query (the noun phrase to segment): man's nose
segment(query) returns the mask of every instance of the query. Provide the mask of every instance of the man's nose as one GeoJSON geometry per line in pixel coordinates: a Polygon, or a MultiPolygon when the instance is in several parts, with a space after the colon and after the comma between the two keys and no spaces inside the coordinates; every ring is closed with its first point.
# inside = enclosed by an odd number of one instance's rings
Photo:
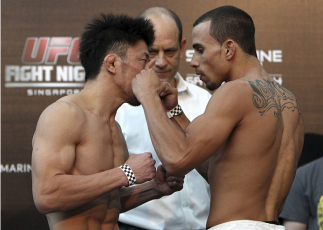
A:
{"type": "Polygon", "coordinates": [[[195,54],[195,51],[193,54],[192,60],[191,58],[190,66],[194,68],[198,68],[199,67],[199,63],[198,59],[195,54]]]}
{"type": "Polygon", "coordinates": [[[166,61],[164,53],[160,52],[155,58],[156,60],[155,65],[161,68],[163,68],[167,65],[167,61],[166,61]]]}

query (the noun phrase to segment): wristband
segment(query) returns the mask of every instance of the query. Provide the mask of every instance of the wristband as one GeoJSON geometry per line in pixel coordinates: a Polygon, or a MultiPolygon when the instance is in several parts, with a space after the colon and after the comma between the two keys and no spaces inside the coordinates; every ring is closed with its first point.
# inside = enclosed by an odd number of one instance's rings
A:
{"type": "Polygon", "coordinates": [[[136,180],[136,179],[135,175],[130,167],[126,164],[122,165],[118,168],[122,169],[122,170],[126,176],[129,182],[129,185],[127,186],[130,186],[134,184],[135,184],[136,180]]]}
{"type": "Polygon", "coordinates": [[[176,116],[183,112],[183,111],[180,105],[177,105],[176,107],[169,111],[167,113],[168,118],[173,118],[171,117],[176,116]]]}

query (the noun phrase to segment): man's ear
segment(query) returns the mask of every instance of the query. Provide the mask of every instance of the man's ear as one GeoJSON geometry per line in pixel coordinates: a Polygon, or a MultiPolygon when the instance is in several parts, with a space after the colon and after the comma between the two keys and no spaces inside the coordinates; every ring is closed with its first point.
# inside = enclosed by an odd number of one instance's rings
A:
{"type": "Polygon", "coordinates": [[[180,46],[180,57],[181,59],[184,54],[186,42],[186,38],[182,38],[182,40],[180,46]]]}
{"type": "Polygon", "coordinates": [[[117,59],[115,54],[108,54],[104,59],[103,64],[107,70],[109,72],[113,74],[117,73],[116,72],[116,70],[115,63],[117,59]]]}
{"type": "Polygon", "coordinates": [[[232,40],[226,40],[223,44],[223,46],[225,50],[225,56],[228,61],[232,60],[233,56],[234,57],[236,50],[236,45],[234,41],[232,40]]]}

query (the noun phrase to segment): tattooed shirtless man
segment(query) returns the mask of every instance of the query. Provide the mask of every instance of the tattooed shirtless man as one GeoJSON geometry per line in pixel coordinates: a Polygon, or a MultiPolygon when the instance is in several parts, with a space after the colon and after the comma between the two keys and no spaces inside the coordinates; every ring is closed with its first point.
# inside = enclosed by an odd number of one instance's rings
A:
{"type": "Polygon", "coordinates": [[[300,156],[303,144],[303,122],[296,98],[292,93],[274,81],[266,72],[257,59],[254,36],[255,30],[251,17],[243,11],[232,6],[224,6],[210,11],[203,15],[194,23],[192,35],[194,53],[191,63],[202,80],[210,90],[216,90],[212,96],[204,113],[190,123],[177,105],[176,91],[168,85],[160,83],[153,70],[142,71],[133,81],[133,90],[137,98],[143,105],[152,141],[159,157],[166,169],[172,175],[184,175],[196,167],[210,184],[211,196],[210,211],[206,227],[212,229],[284,229],[277,221],[294,178],[298,160],[300,156]],[[174,109],[165,114],[165,105],[174,109]]]}

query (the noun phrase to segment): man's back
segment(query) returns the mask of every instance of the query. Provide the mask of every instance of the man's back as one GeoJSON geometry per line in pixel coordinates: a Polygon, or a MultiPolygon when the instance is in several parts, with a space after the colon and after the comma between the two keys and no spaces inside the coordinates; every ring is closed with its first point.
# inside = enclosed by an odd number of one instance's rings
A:
{"type": "Polygon", "coordinates": [[[235,100],[236,108],[231,108],[236,114],[237,122],[225,144],[211,157],[208,176],[211,190],[211,210],[207,226],[214,226],[228,221],[245,219],[249,220],[272,221],[276,220],[282,209],[284,201],[288,193],[294,177],[303,142],[303,129],[302,120],[296,99],[290,92],[279,85],[271,78],[264,75],[261,77],[246,77],[223,85],[215,93],[210,103],[222,103],[227,104],[235,100]]]}

